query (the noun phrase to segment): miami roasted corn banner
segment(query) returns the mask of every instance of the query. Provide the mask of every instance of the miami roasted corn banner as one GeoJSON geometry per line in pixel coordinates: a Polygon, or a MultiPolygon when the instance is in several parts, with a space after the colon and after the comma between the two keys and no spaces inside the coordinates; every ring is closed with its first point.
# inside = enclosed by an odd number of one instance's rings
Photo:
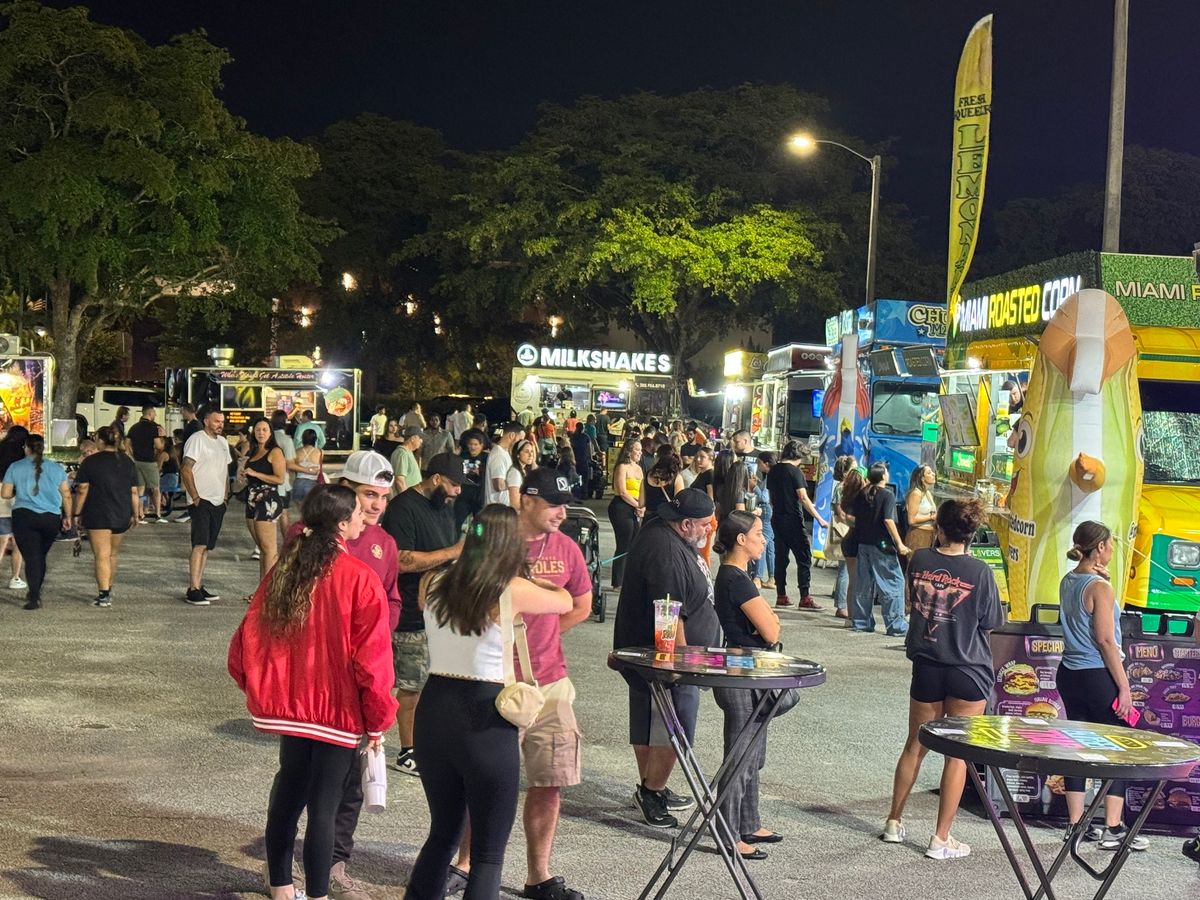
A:
{"type": "Polygon", "coordinates": [[[1009,498],[1008,576],[1012,621],[1028,621],[1033,604],[1057,604],[1059,581],[1072,564],[1066,556],[1074,529],[1085,520],[1105,523],[1117,538],[1114,556],[1109,568],[1117,598],[1124,593],[1130,562],[1130,541],[1135,525],[1143,471],[1141,448],[1142,410],[1136,376],[1136,348],[1129,321],[1116,299],[1100,289],[1083,289],[1061,304],[1043,333],[1028,386],[1023,413],[1013,432],[1014,472],[1009,498]]]}

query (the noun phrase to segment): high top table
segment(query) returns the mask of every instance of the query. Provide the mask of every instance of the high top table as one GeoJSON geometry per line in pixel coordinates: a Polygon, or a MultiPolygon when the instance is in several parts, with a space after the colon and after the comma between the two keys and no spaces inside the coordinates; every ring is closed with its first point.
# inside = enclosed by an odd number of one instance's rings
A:
{"type": "Polygon", "coordinates": [[[1068,855],[1101,884],[1093,900],[1103,900],[1127,859],[1133,841],[1169,780],[1186,778],[1200,761],[1200,746],[1175,737],[1123,727],[1066,720],[1002,716],[947,717],[922,725],[919,738],[922,745],[945,756],[963,760],[1027,900],[1056,899],[1051,884],[1068,855]],[[1043,865],[1002,774],[1002,769],[1095,779],[1103,783],[1081,820],[1075,825],[1048,870],[1043,865]],[[1079,845],[1114,780],[1156,783],[1112,861],[1098,870],[1079,855],[1079,845]],[[975,765],[984,765],[991,773],[1041,886],[1034,892],[975,765]]]}
{"type": "Polygon", "coordinates": [[[809,688],[824,683],[827,674],[820,664],[771,651],[736,648],[677,647],[672,653],[659,652],[652,648],[631,648],[615,650],[608,657],[609,668],[645,679],[664,722],[668,737],[697,806],[671,843],[667,854],[638,899],[647,900],[662,878],[662,884],[654,895],[657,900],[664,896],[705,830],[709,831],[742,899],[764,898],[735,847],[739,836],[734,835],[719,808],[723,795],[749,762],[749,750],[791,689],[809,688]],[[676,684],[761,691],[751,715],[711,782],[707,781],[674,708],[669,686],[676,684]],[[688,841],[682,852],[675,856],[684,841],[688,841]]]}

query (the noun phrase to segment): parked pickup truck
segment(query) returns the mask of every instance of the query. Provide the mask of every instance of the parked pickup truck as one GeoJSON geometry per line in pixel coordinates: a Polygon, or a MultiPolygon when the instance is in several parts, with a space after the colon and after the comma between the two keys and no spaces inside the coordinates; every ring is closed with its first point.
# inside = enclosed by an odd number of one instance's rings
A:
{"type": "Polygon", "coordinates": [[[99,385],[92,389],[82,389],[76,411],[77,418],[86,421],[86,432],[93,435],[98,428],[113,422],[120,407],[125,405],[130,411],[127,428],[140,418],[142,406],[152,403],[157,409],[156,421],[162,424],[165,420],[164,395],[162,388],[149,383],[119,385],[99,385]]]}

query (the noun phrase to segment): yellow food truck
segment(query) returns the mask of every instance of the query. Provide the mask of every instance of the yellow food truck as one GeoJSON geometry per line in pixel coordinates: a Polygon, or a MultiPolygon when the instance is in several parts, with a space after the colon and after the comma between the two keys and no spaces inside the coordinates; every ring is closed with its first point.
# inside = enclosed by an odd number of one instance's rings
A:
{"type": "MultiPolygon", "coordinates": [[[[1007,504],[1024,395],[1041,333],[1060,305],[1083,288],[1101,288],[1117,300],[1131,324],[1137,351],[1136,371],[1144,424],[1138,450],[1145,462],[1124,605],[1152,610],[1192,612],[1200,609],[1200,347],[1200,286],[1194,258],[1083,252],[967,284],[951,314],[940,402],[940,421],[924,435],[924,452],[938,472],[940,493],[947,496],[978,495],[990,507],[989,521],[1005,547],[1010,525],[1007,504]]],[[[1035,602],[1056,605],[1058,597],[1044,597],[1035,602]]]]}

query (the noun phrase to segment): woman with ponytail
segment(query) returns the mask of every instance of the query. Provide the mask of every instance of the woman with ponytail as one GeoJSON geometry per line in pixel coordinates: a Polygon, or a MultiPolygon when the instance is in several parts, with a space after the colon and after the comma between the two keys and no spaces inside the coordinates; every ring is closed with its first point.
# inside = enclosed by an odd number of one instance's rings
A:
{"type": "MultiPolygon", "coordinates": [[[[722,519],[713,548],[722,559],[714,584],[714,603],[725,637],[725,646],[764,649],[780,641],[780,625],[778,617],[748,574],[748,567],[764,554],[766,546],[761,517],[735,508],[722,519]]],[[[736,840],[735,851],[750,860],[766,859],[767,852],[753,845],[780,842],[780,836],[762,827],[759,812],[759,772],[765,763],[767,731],[764,727],[748,752],[750,761],[734,785],[730,786],[722,804],[722,811],[736,840]]],[[[724,751],[727,757],[754,711],[755,699],[752,692],[744,689],[714,688],[714,698],[724,714],[724,751]]]]}
{"type": "MultiPolygon", "coordinates": [[[[1111,529],[1099,522],[1085,521],[1075,529],[1067,556],[1078,564],[1060,582],[1060,621],[1065,649],[1057,673],[1057,686],[1069,719],[1124,726],[1132,707],[1131,691],[1124,665],[1120,620],[1121,610],[1109,579],[1108,566],[1114,551],[1111,529]]],[[[1098,840],[1100,849],[1118,851],[1127,834],[1122,823],[1125,785],[1114,780],[1105,799],[1105,829],[1089,825],[1084,840],[1098,840]]],[[[1085,778],[1066,777],[1066,795],[1070,824],[1077,823],[1084,813],[1085,778]]],[[[1129,849],[1142,852],[1149,847],[1147,839],[1138,835],[1129,849]]]]}
{"type": "Polygon", "coordinates": [[[116,574],[119,550],[125,534],[138,520],[140,512],[138,477],[133,460],[119,451],[121,440],[112,426],[103,426],[96,431],[100,450],[82,460],[75,479],[76,491],[74,505],[75,516],[86,529],[93,556],[98,595],[93,601],[94,606],[104,608],[111,607],[111,591],[116,574]]]}
{"type": "Polygon", "coordinates": [[[360,537],[365,523],[355,492],[343,486],[320,486],[312,490],[302,505],[303,531],[286,544],[279,560],[260,584],[231,643],[228,656],[228,670],[244,694],[256,729],[280,735],[279,766],[270,795],[265,838],[267,878],[272,899],[288,900],[298,895],[292,883],[293,851],[299,817],[306,809],[308,817],[303,852],[308,898],[326,898],[332,861],[335,817],[342,798],[345,779],[365,738],[368,750],[380,750],[384,734],[393,723],[397,704],[392,695],[393,671],[387,601],[377,574],[347,552],[346,542],[360,537]]]}
{"type": "Polygon", "coordinates": [[[0,484],[0,497],[13,500],[13,531],[16,543],[25,559],[28,587],[26,610],[35,610],[41,607],[41,590],[46,572],[46,558],[58,535],[72,526],[70,491],[66,471],[58,462],[44,458],[44,438],[40,435],[28,435],[24,448],[25,456],[8,467],[0,484]]]}

